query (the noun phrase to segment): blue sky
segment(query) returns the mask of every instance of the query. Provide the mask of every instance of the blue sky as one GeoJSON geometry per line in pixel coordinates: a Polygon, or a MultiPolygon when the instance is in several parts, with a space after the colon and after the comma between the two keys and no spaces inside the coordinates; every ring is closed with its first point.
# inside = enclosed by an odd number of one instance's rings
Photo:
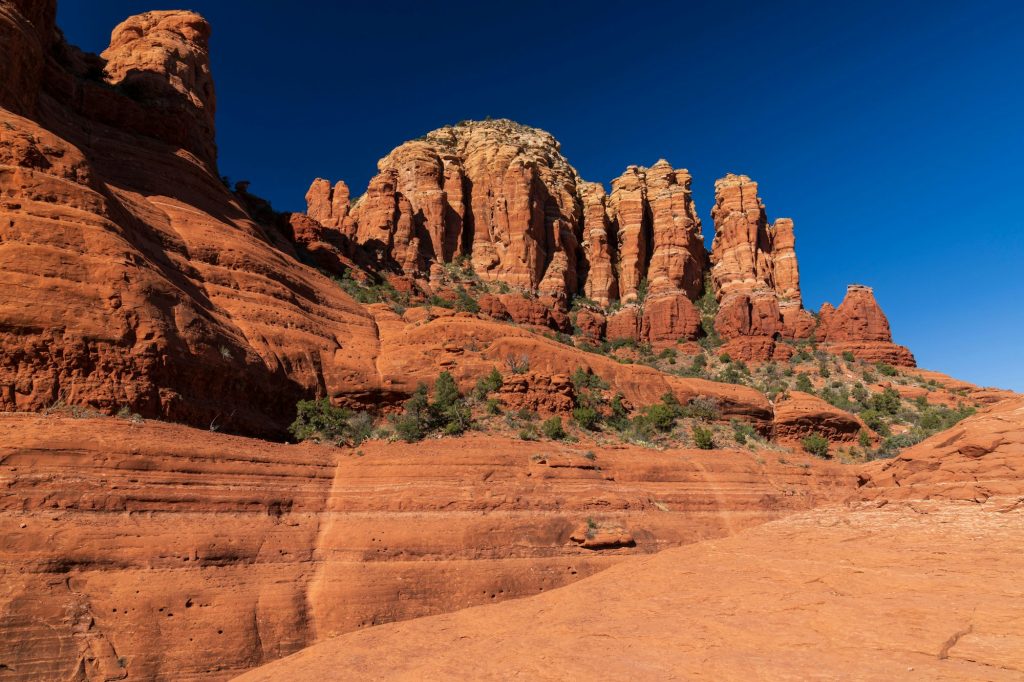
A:
{"type": "MultiPolygon", "coordinates": [[[[1024,4],[1017,1],[965,2],[666,2],[624,3],[542,2],[355,3],[188,0],[213,23],[212,56],[218,96],[218,137],[221,173],[252,181],[251,190],[270,199],[278,210],[300,210],[311,178],[345,179],[357,195],[364,189],[378,159],[399,143],[461,118],[506,117],[553,132],[566,155],[586,179],[608,182],[631,163],[649,165],[663,157],[692,171],[697,207],[709,228],[714,180],[730,171],[757,179],[771,219],[785,215],[795,220],[805,304],[815,309],[825,300],[838,304],[849,282],[872,285],[898,340],[914,350],[920,365],[975,382],[1024,391],[1024,129],[1024,48],[1020,39],[1024,4]]],[[[61,0],[58,21],[71,42],[95,52],[105,48],[112,27],[129,14],[176,5],[120,0],[61,0]]]]}

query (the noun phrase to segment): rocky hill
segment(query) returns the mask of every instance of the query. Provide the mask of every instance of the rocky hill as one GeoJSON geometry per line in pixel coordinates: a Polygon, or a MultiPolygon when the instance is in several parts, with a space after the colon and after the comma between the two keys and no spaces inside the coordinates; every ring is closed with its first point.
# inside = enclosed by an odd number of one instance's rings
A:
{"type": "MultiPolygon", "coordinates": [[[[566,336],[577,349],[597,341],[629,342],[699,354],[697,341],[739,360],[785,360],[815,337],[822,349],[912,367],[913,355],[892,343],[887,321],[867,288],[852,288],[843,304],[817,318],[802,307],[791,220],[768,222],[755,182],[733,175],[716,183],[715,244],[707,253],[687,172],[660,161],[649,168],[631,167],[605,189],[580,179],[548,133],[506,121],[463,122],[401,145],[379,163],[379,173],[355,202],[344,183],[314,182],[308,194],[308,215],[280,215],[241,186],[232,191],[223,185],[216,169],[215,98],[207,48],[210,26],[189,12],[151,12],[128,19],[113,31],[110,47],[97,57],[67,45],[54,25],[55,4],[6,1],[0,27],[7,52],[36,58],[4,61],[0,135],[2,212],[0,315],[0,409],[38,410],[58,404],[87,406],[111,414],[120,410],[251,434],[282,435],[299,399],[316,396],[363,409],[397,404],[417,384],[404,374],[388,374],[387,328],[409,334],[435,314],[398,311],[405,331],[398,329],[390,311],[365,305],[368,287],[397,292],[404,307],[444,306],[469,295],[471,314],[566,336]],[[469,272],[469,285],[449,275],[469,272]]],[[[447,366],[430,361],[419,378],[429,379],[447,366]]],[[[586,364],[582,352],[569,366],[586,364]]]]}
{"type": "MultiPolygon", "coordinates": [[[[366,192],[356,198],[344,182],[313,181],[304,213],[279,213],[241,182],[232,188],[218,173],[209,23],[191,11],[146,12],[120,23],[100,56],[69,46],[55,24],[56,0],[0,0],[0,357],[0,680],[224,680],[338,635],[343,638],[253,674],[296,680],[348,668],[419,678],[503,675],[511,668],[533,677],[643,669],[640,659],[664,648],[742,652],[705,670],[749,678],[754,651],[823,651],[835,638],[802,600],[794,622],[766,607],[739,620],[773,625],[747,640],[732,625],[680,642],[704,622],[730,622],[736,603],[760,603],[764,574],[778,593],[822,600],[839,620],[847,583],[866,591],[861,614],[882,612],[883,582],[900,578],[893,522],[914,542],[914,571],[950,536],[979,551],[977,527],[1009,539],[992,547],[993,571],[975,574],[983,600],[936,576],[909,605],[925,625],[896,642],[863,635],[900,630],[886,615],[869,619],[841,657],[802,657],[786,675],[802,677],[851,665],[880,665],[952,628],[934,594],[955,595],[956,619],[971,606],[994,607],[969,650],[956,633],[937,649],[943,662],[965,650],[960,666],[913,659],[912,666],[953,677],[1020,668],[1009,651],[1020,636],[999,570],[1020,505],[1020,397],[917,368],[911,351],[897,344],[869,286],[851,285],[840,305],[810,312],[802,303],[793,220],[769,217],[752,179],[732,174],[715,182],[715,206],[695,207],[689,173],[664,161],[630,168],[608,185],[581,179],[549,133],[505,120],[465,121],[402,144],[380,161],[366,192]],[[432,624],[374,627],[529,596],[497,617],[517,652],[547,652],[525,663],[515,652],[487,658],[465,641],[427,636],[432,624]],[[1005,514],[951,518],[941,531],[914,522],[927,504],[976,504],[1005,514]],[[887,543],[866,584],[855,570],[823,574],[819,551],[837,568],[861,561],[878,542],[887,543]],[[590,646],[625,636],[629,653],[594,656],[590,646]],[[640,607],[650,625],[632,641],[625,634],[640,607]],[[708,249],[700,212],[709,209],[716,236],[708,249]],[[764,634],[805,630],[782,643],[764,634]],[[693,608],[709,588],[722,598],[693,608]],[[595,612],[569,625],[556,616],[595,612]],[[578,591],[554,590],[592,575],[578,591]]],[[[443,621],[457,634],[491,624],[472,609],[443,621]]],[[[649,669],[656,675],[700,666],[681,654],[649,669]]]]}

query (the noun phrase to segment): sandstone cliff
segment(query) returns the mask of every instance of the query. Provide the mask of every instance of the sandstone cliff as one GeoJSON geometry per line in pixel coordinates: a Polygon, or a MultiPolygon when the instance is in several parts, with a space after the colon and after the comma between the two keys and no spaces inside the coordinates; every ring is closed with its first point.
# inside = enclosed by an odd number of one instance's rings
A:
{"type": "MultiPolygon", "coordinates": [[[[782,218],[769,225],[754,183],[739,175],[720,180],[713,216],[718,233],[709,259],[688,172],[661,160],[650,167],[631,166],[606,189],[580,179],[549,133],[507,121],[466,122],[436,130],[387,154],[365,192],[355,200],[344,182],[315,181],[307,194],[307,214],[279,215],[240,184],[232,193],[218,178],[214,132],[215,98],[208,48],[211,27],[192,12],[147,12],[117,26],[103,55],[89,55],[65,43],[54,25],[55,3],[3,0],[0,4],[0,41],[12,58],[0,63],[0,263],[0,409],[25,411],[61,404],[87,405],[112,414],[123,407],[140,414],[251,433],[280,435],[300,397],[325,396],[342,405],[385,407],[406,397],[415,376],[428,380],[446,366],[431,355],[409,375],[390,374],[385,328],[394,328],[390,311],[361,304],[328,276],[394,287],[419,304],[454,296],[450,266],[467,267],[494,291],[480,296],[477,316],[511,321],[538,332],[579,333],[579,340],[628,339],[666,349],[702,338],[709,330],[695,304],[710,277],[720,307],[713,322],[735,358],[780,358],[793,351],[779,340],[807,339],[816,325],[801,303],[792,222],[782,218]]],[[[864,358],[912,365],[910,353],[892,344],[882,312],[856,298],[836,311],[822,338],[864,358]]],[[[403,316],[409,338],[435,313],[403,316]]],[[[768,423],[771,411],[747,396],[745,411],[768,423]]],[[[508,334],[506,344],[530,346],[529,335],[508,334]]],[[[624,377],[616,388],[627,395],[639,391],[624,377]]],[[[478,367],[482,355],[470,354],[465,367],[478,367]]],[[[577,351],[568,366],[589,364],[577,351]]]]}
{"type": "Polygon", "coordinates": [[[899,366],[915,367],[914,357],[908,349],[893,343],[888,320],[877,303],[872,288],[860,285],[850,285],[844,299],[838,309],[827,303],[823,305],[820,315],[821,321],[817,334],[820,341],[827,342],[828,346],[837,353],[847,351],[864,360],[872,362],[883,362],[899,366]]]}

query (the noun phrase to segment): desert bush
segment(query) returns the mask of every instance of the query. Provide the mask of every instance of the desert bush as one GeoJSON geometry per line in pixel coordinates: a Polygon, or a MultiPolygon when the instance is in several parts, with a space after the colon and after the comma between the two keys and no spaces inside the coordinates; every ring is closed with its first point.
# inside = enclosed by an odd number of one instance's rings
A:
{"type": "Polygon", "coordinates": [[[497,368],[493,368],[488,374],[478,380],[474,392],[478,398],[483,399],[488,395],[501,389],[503,385],[503,378],[497,368]]]}
{"type": "Polygon", "coordinates": [[[332,405],[329,399],[318,400],[302,400],[296,406],[297,413],[296,418],[288,429],[297,440],[310,440],[325,441],[341,444],[358,445],[371,435],[373,428],[373,419],[368,413],[359,413],[332,405]]]}
{"type": "Polygon", "coordinates": [[[896,376],[900,373],[896,368],[891,365],[884,363],[877,363],[876,368],[880,374],[891,377],[896,376]]]}
{"type": "Polygon", "coordinates": [[[610,409],[610,413],[606,421],[613,428],[620,431],[628,427],[629,423],[628,412],[623,403],[623,396],[617,393],[612,399],[609,405],[610,409]]]}
{"type": "Polygon", "coordinates": [[[891,434],[888,423],[884,419],[883,415],[878,411],[872,408],[859,413],[861,418],[867,426],[880,435],[887,436],[891,434]]]}
{"type": "Polygon", "coordinates": [[[720,419],[720,410],[716,399],[705,397],[698,397],[690,400],[688,404],[683,408],[681,416],[697,419],[710,422],[720,419]]]}
{"type": "Polygon", "coordinates": [[[756,439],[757,433],[753,426],[748,423],[733,419],[731,423],[735,440],[738,444],[742,445],[746,444],[748,440],[756,439]]]}
{"type": "Polygon", "coordinates": [[[505,364],[513,374],[524,374],[528,372],[530,367],[529,357],[524,354],[519,356],[509,353],[505,359],[505,364]]]}
{"type": "Polygon", "coordinates": [[[800,391],[811,394],[815,393],[809,377],[806,373],[800,372],[796,377],[795,388],[800,391]]]}
{"type": "Polygon", "coordinates": [[[587,406],[573,408],[572,414],[574,421],[582,428],[589,430],[596,430],[600,419],[600,415],[593,407],[587,406]]]}
{"type": "Polygon", "coordinates": [[[843,359],[847,362],[854,362],[855,358],[854,354],[850,351],[843,351],[842,354],[843,359]]]}
{"type": "Polygon", "coordinates": [[[702,449],[713,449],[715,446],[712,430],[696,425],[692,429],[692,437],[697,448],[702,449]]]}
{"type": "Polygon", "coordinates": [[[895,415],[899,413],[901,405],[900,394],[894,389],[890,387],[885,389],[882,393],[876,394],[871,397],[871,407],[875,410],[881,413],[886,413],[891,415],[895,415]]]}
{"type": "Polygon", "coordinates": [[[814,433],[802,439],[801,443],[804,449],[809,453],[822,458],[827,458],[829,451],[829,442],[825,437],[818,433],[814,433]]]}
{"type": "Polygon", "coordinates": [[[544,436],[552,440],[561,440],[565,439],[567,435],[563,426],[561,417],[557,416],[553,416],[541,424],[541,431],[544,436]]]}

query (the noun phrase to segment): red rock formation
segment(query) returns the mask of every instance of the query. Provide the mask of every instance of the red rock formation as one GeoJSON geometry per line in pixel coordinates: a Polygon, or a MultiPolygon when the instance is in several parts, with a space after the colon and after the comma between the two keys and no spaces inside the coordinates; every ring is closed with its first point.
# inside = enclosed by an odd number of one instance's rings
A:
{"type": "Polygon", "coordinates": [[[787,398],[777,401],[774,407],[773,438],[782,442],[799,446],[800,440],[812,434],[819,434],[834,442],[851,442],[856,441],[861,431],[871,433],[859,418],[816,397],[799,391],[790,391],[787,398]]]}
{"type": "MultiPolygon", "coordinates": [[[[470,255],[476,272],[486,280],[496,280],[554,297],[574,296],[580,289],[582,208],[577,189],[578,177],[558,151],[558,143],[548,133],[507,121],[467,122],[433,131],[420,140],[402,144],[378,163],[380,173],[371,183],[371,191],[350,210],[357,242],[384,249],[393,262],[410,274],[427,274],[433,265],[450,262],[456,255],[470,255]],[[391,203],[407,201],[409,219],[395,218],[391,203]]],[[[323,197],[323,186],[315,182],[311,191],[315,197],[323,197]]]]}
{"type": "Polygon", "coordinates": [[[582,182],[580,186],[585,232],[583,245],[588,267],[585,279],[585,293],[586,297],[604,306],[619,298],[618,280],[615,267],[617,260],[616,250],[617,236],[613,231],[607,212],[607,197],[603,186],[599,183],[582,182]]]}
{"type": "Polygon", "coordinates": [[[5,56],[0,65],[0,106],[22,115],[31,115],[35,109],[47,53],[55,38],[56,0],[7,0],[0,4],[0,52],[5,56]]]}
{"type": "MultiPolygon", "coordinates": [[[[114,32],[105,72],[85,69],[92,62],[65,45],[35,37],[49,57],[34,83],[15,85],[23,75],[13,74],[6,95],[32,119],[0,109],[0,263],[0,410],[37,410],[56,403],[88,404],[112,413],[125,406],[141,414],[260,433],[279,433],[290,420],[296,399],[317,393],[376,400],[379,377],[372,364],[377,342],[372,319],[334,284],[280,249],[280,242],[255,223],[218,178],[213,161],[213,92],[208,77],[205,23],[194,14],[160,12],[129,19],[114,32]]],[[[21,34],[27,23],[8,1],[0,14],[1,36],[21,34]]],[[[53,30],[41,14],[37,28],[53,30]]],[[[21,68],[5,59],[3,69],[21,68]]]]}
{"type": "Polygon", "coordinates": [[[553,415],[564,415],[570,413],[574,406],[573,384],[568,376],[563,374],[530,373],[506,376],[498,395],[503,406],[510,411],[526,410],[546,416],[553,415]]]}
{"type": "Polygon", "coordinates": [[[826,342],[835,353],[851,352],[860,359],[871,362],[885,362],[896,365],[913,367],[917,364],[909,350],[893,343],[888,320],[875,300],[872,288],[859,285],[849,285],[845,299],[838,308],[834,309],[827,303],[823,305],[817,335],[818,340],[826,342]]]}
{"type": "Polygon", "coordinates": [[[647,299],[644,303],[640,330],[640,338],[655,345],[673,344],[680,340],[692,340],[698,338],[701,327],[701,317],[699,312],[691,301],[683,295],[677,293],[647,299]]]}
{"type": "Polygon", "coordinates": [[[638,307],[630,305],[607,316],[606,336],[609,341],[621,340],[628,340],[637,341],[641,340],[640,331],[641,316],[638,307]]]}
{"type": "Polygon", "coordinates": [[[674,169],[664,160],[660,160],[645,172],[646,196],[649,207],[652,234],[651,257],[647,272],[649,295],[684,293],[692,301],[702,293],[707,260],[700,220],[696,212],[690,187],[692,178],[685,169],[674,169]]]}
{"type": "Polygon", "coordinates": [[[769,226],[764,206],[757,193],[757,184],[747,177],[730,174],[716,182],[716,204],[712,211],[716,232],[711,257],[713,265],[711,272],[720,309],[715,321],[716,331],[727,340],[745,336],[763,337],[762,341],[737,344],[753,356],[744,359],[767,360],[773,356],[774,344],[767,341],[781,337],[793,339],[808,338],[814,329],[814,318],[802,305],[792,219],[781,218],[769,226]]]}
{"type": "Polygon", "coordinates": [[[350,194],[348,186],[342,181],[337,182],[332,188],[327,180],[319,178],[314,181],[306,195],[307,215],[326,227],[339,228],[344,227],[350,208],[350,194]]]}
{"type": "Polygon", "coordinates": [[[607,325],[605,315],[598,312],[586,309],[581,309],[576,314],[575,327],[586,337],[591,340],[599,340],[605,338],[607,325]]]}
{"type": "Polygon", "coordinates": [[[167,423],[9,415],[0,418],[0,613],[0,654],[5,682],[47,679],[224,679],[339,633],[547,591],[593,574],[630,557],[739,530],[845,496],[854,487],[854,470],[811,460],[808,470],[769,459],[758,465],[748,452],[657,451],[630,446],[539,444],[481,435],[410,445],[370,441],[356,451],[309,444],[283,445],[233,437],[167,423]],[[570,537],[591,517],[604,529],[623,528],[634,544],[582,547],[570,537]]]}
{"type": "Polygon", "coordinates": [[[160,109],[164,115],[173,115],[187,120],[185,146],[211,164],[217,155],[214,140],[215,93],[209,63],[208,45],[210,26],[202,16],[191,12],[161,11],[148,12],[128,18],[114,29],[109,47],[100,55],[105,60],[104,75],[106,81],[129,93],[132,98],[144,102],[147,107],[160,109]]]}

